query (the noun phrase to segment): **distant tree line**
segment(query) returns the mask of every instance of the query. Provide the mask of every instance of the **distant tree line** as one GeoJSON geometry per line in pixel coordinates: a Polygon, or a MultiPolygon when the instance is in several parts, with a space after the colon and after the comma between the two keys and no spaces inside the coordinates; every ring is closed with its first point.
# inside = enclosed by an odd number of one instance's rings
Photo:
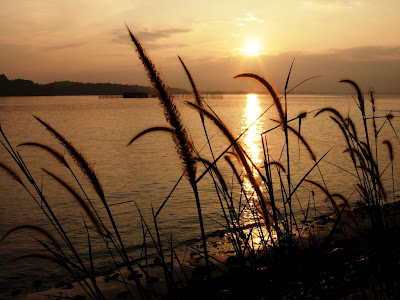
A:
{"type": "MultiPolygon", "coordinates": [[[[129,85],[105,83],[82,83],[78,82],[62,81],[45,84],[38,84],[33,82],[33,81],[21,79],[9,80],[4,74],[0,74],[0,96],[46,96],[69,95],[122,95],[125,93],[141,93],[149,95],[155,95],[154,88],[150,87],[135,85],[129,85]]],[[[175,88],[170,88],[170,92],[175,94],[188,93],[187,90],[175,88]]]]}

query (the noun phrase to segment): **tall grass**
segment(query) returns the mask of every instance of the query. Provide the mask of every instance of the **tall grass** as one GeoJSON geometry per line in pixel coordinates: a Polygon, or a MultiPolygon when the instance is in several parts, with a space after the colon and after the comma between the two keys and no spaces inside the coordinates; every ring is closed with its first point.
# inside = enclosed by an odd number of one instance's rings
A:
{"type": "MultiPolygon", "coordinates": [[[[364,95],[356,83],[348,79],[340,81],[349,85],[355,90],[360,122],[345,116],[335,108],[325,107],[317,111],[313,117],[328,116],[343,137],[345,148],[344,155],[351,161],[353,170],[344,170],[355,178],[355,190],[362,202],[359,206],[368,216],[370,226],[362,226],[351,201],[336,190],[332,193],[319,166],[329,151],[320,157],[316,155],[301,125],[311,112],[303,112],[293,119],[288,119],[289,81],[293,65],[291,65],[284,89],[284,94],[281,98],[267,79],[252,73],[241,73],[234,78],[249,78],[260,83],[272,99],[271,107],[275,107],[279,120],[271,120],[278,125],[264,130],[260,137],[263,161],[258,166],[246,151],[241,140],[248,128],[236,136],[203,99],[186,64],[178,57],[193,93],[193,100],[184,104],[198,112],[212,160],[208,160],[197,151],[184,126],[177,106],[156,68],[137,38],[128,28],[128,32],[137,53],[156,92],[168,126],[151,127],[137,133],[128,141],[127,146],[133,146],[138,139],[150,133],[159,132],[170,134],[182,166],[183,177],[189,182],[197,211],[202,247],[196,252],[205,258],[205,282],[211,282],[212,271],[227,269],[226,265],[209,253],[200,192],[197,184],[209,174],[217,196],[223,220],[222,226],[230,240],[237,264],[245,277],[240,277],[249,287],[238,291],[243,295],[257,291],[268,298],[302,296],[300,289],[292,293],[287,287],[302,276],[306,276],[309,292],[315,296],[326,295],[310,283],[332,268],[337,271],[338,266],[332,266],[327,262],[337,248],[331,249],[340,238],[334,238],[336,232],[342,232],[341,237],[348,242],[355,238],[362,251],[354,250],[353,244],[345,251],[356,252],[348,261],[351,265],[360,254],[371,260],[371,277],[381,273],[375,266],[391,271],[390,262],[400,257],[400,248],[396,243],[388,242],[387,232],[397,232],[394,162],[395,152],[391,141],[386,138],[380,143],[380,132],[384,126],[390,126],[398,137],[392,123],[393,115],[377,116],[375,95],[370,93],[372,116],[368,116],[364,95]],[[311,167],[302,174],[293,175],[293,143],[289,143],[292,135],[308,153],[300,158],[310,161],[311,167]],[[224,151],[217,153],[208,134],[209,126],[216,127],[228,144],[224,151]],[[270,136],[283,134],[280,159],[274,159],[271,154],[270,136]],[[325,236],[314,227],[320,219],[327,220],[332,219],[332,225],[325,236]],[[316,210],[317,195],[333,210],[330,216],[316,210]],[[387,170],[391,171],[391,191],[393,198],[389,199],[383,175],[387,170]],[[378,159],[381,151],[380,144],[384,145],[388,158],[386,164],[378,159]],[[305,195],[298,192],[300,188],[309,189],[309,200],[299,199],[305,195]],[[315,171],[321,180],[310,179],[310,174],[315,171]],[[308,257],[308,251],[314,251],[316,257],[308,257]],[[206,170],[198,175],[199,164],[206,170]],[[391,200],[394,209],[385,209],[391,200]],[[238,186],[239,194],[232,193],[234,188],[238,186]],[[311,271],[303,270],[309,263],[311,271]],[[234,177],[230,184],[225,178],[234,177]],[[299,211],[295,211],[295,200],[299,211]],[[295,183],[292,178],[300,178],[295,183]]],[[[67,230],[20,155],[0,126],[1,144],[13,160],[18,171],[0,161],[0,170],[24,188],[46,217],[55,234],[46,228],[31,224],[25,224],[9,229],[0,242],[16,231],[28,230],[45,239],[36,239],[46,252],[26,254],[10,260],[30,258],[44,259],[62,266],[92,299],[106,299],[96,279],[96,262],[92,248],[93,234],[99,235],[132,298],[136,294],[143,298],[158,298],[148,271],[148,244],[152,244],[159,258],[154,262],[162,268],[168,293],[171,297],[183,285],[194,286],[173,246],[173,235],[169,236],[167,246],[157,218],[167,203],[169,196],[157,210],[152,209],[152,220],[146,220],[139,206],[134,202],[139,214],[143,241],[141,258],[132,258],[120,233],[122,225],[112,213],[101,183],[91,164],[75,146],[51,125],[39,118],[35,117],[65,150],[85,177],[106,211],[107,221],[101,215],[64,156],[51,146],[35,142],[21,143],[19,147],[42,150],[58,161],[60,165],[68,170],[77,188],[53,171],[43,169],[44,173],[70,194],[82,211],[82,230],[87,239],[89,258],[84,260],[67,230]],[[128,270],[135,283],[134,289],[127,283],[123,268],[128,270]],[[131,264],[140,268],[145,275],[141,281],[131,264]],[[178,268],[184,276],[178,277],[178,268]]],[[[395,286],[385,283],[385,292],[394,294],[395,286]]],[[[370,280],[370,292],[377,287],[370,280]]],[[[266,110],[258,119],[265,117],[266,110]]]]}

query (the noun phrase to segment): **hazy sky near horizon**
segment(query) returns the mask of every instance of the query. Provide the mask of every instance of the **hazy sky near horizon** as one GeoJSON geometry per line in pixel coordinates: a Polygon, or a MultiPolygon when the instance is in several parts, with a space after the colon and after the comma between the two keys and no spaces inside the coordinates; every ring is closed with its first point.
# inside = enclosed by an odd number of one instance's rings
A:
{"type": "Polygon", "coordinates": [[[4,73],[9,79],[22,78],[41,83],[64,80],[88,82],[105,82],[150,85],[128,37],[125,22],[138,37],[158,68],[168,85],[176,87],[189,88],[188,84],[177,57],[181,56],[191,71],[201,90],[250,90],[259,87],[252,82],[231,78],[242,72],[255,72],[266,77],[279,89],[283,87],[292,59],[296,58],[293,76],[293,84],[309,76],[320,75],[324,76],[302,86],[303,90],[319,92],[340,90],[337,80],[349,77],[360,83],[365,90],[373,86],[379,92],[400,93],[400,0],[345,0],[227,1],[127,0],[0,0],[0,74],[4,73]]]}

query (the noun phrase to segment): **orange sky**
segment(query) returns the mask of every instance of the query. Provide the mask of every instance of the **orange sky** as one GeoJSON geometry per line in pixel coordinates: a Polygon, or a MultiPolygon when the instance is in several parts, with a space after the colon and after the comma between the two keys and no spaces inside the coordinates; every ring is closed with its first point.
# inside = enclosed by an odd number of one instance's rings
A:
{"type": "Polygon", "coordinates": [[[126,0],[58,0],[1,0],[0,5],[0,72],[11,78],[25,78],[41,83],[63,80],[90,82],[107,82],[150,85],[129,40],[124,24],[125,21],[137,35],[162,73],[167,83],[171,86],[189,88],[176,55],[180,55],[191,70],[201,90],[222,90],[255,89],[250,82],[231,79],[236,74],[242,72],[256,72],[271,80],[278,88],[282,88],[291,60],[296,57],[293,81],[300,81],[308,76],[319,75],[325,76],[304,86],[302,91],[329,92],[341,91],[337,81],[342,78],[350,77],[357,81],[366,89],[374,86],[378,92],[400,93],[400,57],[399,22],[400,0],[379,1],[375,0],[354,1],[345,0],[229,1],[202,1],[150,0],[146,1],[126,0]],[[249,40],[258,40],[259,48],[256,56],[248,56],[244,50],[249,40]]]}

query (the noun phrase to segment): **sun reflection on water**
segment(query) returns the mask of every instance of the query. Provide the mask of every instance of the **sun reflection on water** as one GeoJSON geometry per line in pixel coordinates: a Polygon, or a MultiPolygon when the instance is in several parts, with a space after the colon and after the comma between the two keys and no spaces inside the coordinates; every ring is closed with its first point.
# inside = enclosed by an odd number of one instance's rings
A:
{"type": "MultiPolygon", "coordinates": [[[[262,152],[261,137],[260,135],[262,131],[261,125],[261,121],[259,120],[249,128],[249,130],[245,133],[243,141],[245,149],[254,163],[258,166],[262,161],[262,152]]],[[[242,130],[244,130],[250,126],[261,114],[261,109],[259,103],[258,94],[247,94],[246,97],[247,103],[244,114],[242,120],[242,130]]]]}
{"type": "MultiPolygon", "coordinates": [[[[242,118],[242,131],[248,129],[243,138],[242,143],[244,149],[247,153],[249,157],[256,166],[260,166],[262,162],[262,146],[261,141],[262,125],[260,120],[253,124],[260,115],[262,113],[259,101],[258,95],[254,94],[247,94],[246,99],[247,103],[242,118]]],[[[246,178],[244,181],[244,187],[245,193],[249,196],[254,195],[254,191],[252,185],[246,178]]],[[[248,222],[252,223],[253,215],[249,209],[244,212],[244,219],[247,219],[248,222]]],[[[257,178],[257,173],[255,169],[252,174],[257,178]]],[[[255,202],[250,204],[255,205],[255,202]]]]}
{"type": "MultiPolygon", "coordinates": [[[[244,135],[242,142],[243,147],[246,152],[255,165],[260,168],[263,164],[263,151],[261,138],[261,134],[265,128],[263,126],[263,119],[257,120],[257,119],[263,112],[260,105],[260,100],[257,94],[247,94],[246,99],[247,103],[242,118],[242,131],[249,129],[244,135]]],[[[245,179],[244,182],[244,191],[249,197],[250,201],[247,208],[242,212],[243,220],[242,218],[243,224],[249,228],[244,230],[245,235],[251,235],[251,240],[255,248],[256,247],[260,247],[266,243],[271,243],[271,239],[276,240],[276,233],[267,232],[266,227],[256,225],[262,223],[263,223],[262,216],[254,213],[258,210],[257,208],[259,205],[253,188],[249,181],[245,179]],[[254,226],[258,229],[254,230],[253,226],[254,226]]],[[[253,174],[256,179],[258,178],[258,173],[254,168],[253,174]]]]}

